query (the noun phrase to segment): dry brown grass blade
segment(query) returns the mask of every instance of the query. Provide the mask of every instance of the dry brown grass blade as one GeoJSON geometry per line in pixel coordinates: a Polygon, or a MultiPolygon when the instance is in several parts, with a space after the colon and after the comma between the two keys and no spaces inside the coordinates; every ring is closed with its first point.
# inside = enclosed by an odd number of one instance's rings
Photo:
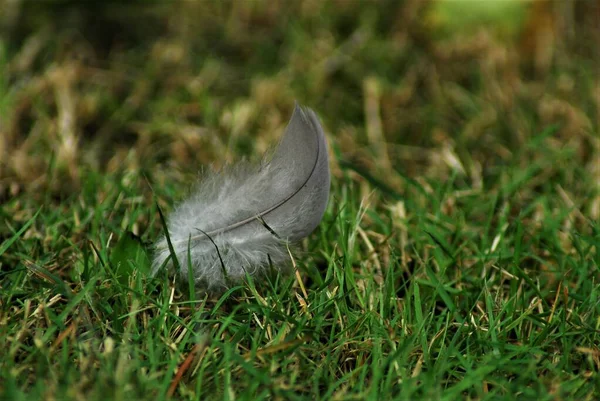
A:
{"type": "Polygon", "coordinates": [[[193,362],[195,357],[204,349],[206,345],[201,343],[202,344],[196,344],[188,354],[184,361],[177,370],[177,371],[168,389],[167,393],[167,397],[171,397],[174,395],[175,391],[183,376],[188,370],[193,362]]]}

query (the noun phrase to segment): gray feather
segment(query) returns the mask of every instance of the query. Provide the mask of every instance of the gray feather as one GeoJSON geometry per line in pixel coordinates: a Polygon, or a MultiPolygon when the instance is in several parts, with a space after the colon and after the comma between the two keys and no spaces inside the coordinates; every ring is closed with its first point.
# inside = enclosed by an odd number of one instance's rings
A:
{"type": "MultiPolygon", "coordinates": [[[[328,201],[330,182],[330,176],[326,140],[315,112],[297,105],[283,137],[270,161],[254,166],[243,162],[206,176],[191,197],[178,206],[168,220],[167,225],[170,239],[181,268],[180,277],[187,280],[190,265],[195,282],[207,290],[216,291],[226,288],[226,276],[233,282],[240,282],[246,274],[259,275],[264,273],[270,262],[276,267],[285,268],[289,259],[287,244],[298,241],[310,234],[320,223],[328,201]]],[[[165,236],[157,243],[154,264],[155,273],[170,255],[165,236]]]]}

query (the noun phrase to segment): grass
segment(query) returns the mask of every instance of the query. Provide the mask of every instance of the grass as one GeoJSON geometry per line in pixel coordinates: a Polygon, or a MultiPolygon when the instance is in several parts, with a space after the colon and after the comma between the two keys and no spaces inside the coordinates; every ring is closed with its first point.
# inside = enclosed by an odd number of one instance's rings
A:
{"type": "Polygon", "coordinates": [[[377,7],[355,3],[274,2],[192,3],[124,6],[59,2],[12,4],[24,13],[4,13],[0,55],[0,205],[0,400],[275,399],[396,400],[597,399],[600,394],[600,222],[600,97],[594,49],[598,33],[593,2],[556,3],[536,1],[516,36],[494,35],[494,26],[470,27],[467,34],[449,34],[436,24],[434,3],[383,2],[377,7]],[[169,277],[149,278],[149,245],[162,233],[159,208],[167,214],[188,191],[200,168],[259,156],[282,133],[296,99],[316,110],[328,132],[333,176],[331,197],[323,222],[294,256],[298,274],[235,286],[220,297],[197,297],[191,289],[175,287],[169,277]]]}

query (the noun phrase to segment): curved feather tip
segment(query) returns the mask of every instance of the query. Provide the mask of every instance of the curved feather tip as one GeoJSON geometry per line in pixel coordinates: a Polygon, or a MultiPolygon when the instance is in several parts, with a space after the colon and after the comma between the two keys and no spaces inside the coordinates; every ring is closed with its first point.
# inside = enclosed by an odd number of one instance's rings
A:
{"type": "Polygon", "coordinates": [[[219,291],[227,288],[228,283],[240,282],[246,275],[261,275],[271,266],[282,268],[289,264],[288,243],[299,241],[311,233],[320,223],[327,204],[330,186],[330,175],[326,140],[321,126],[316,115],[312,110],[296,105],[294,112],[282,138],[271,159],[256,166],[240,163],[205,177],[191,197],[179,205],[167,221],[168,234],[174,255],[172,256],[166,235],[157,242],[153,270],[153,275],[162,267],[179,265],[179,276],[186,281],[190,275],[198,286],[209,291],[219,291]],[[173,256],[177,258],[177,265],[172,262],[173,256]]]}

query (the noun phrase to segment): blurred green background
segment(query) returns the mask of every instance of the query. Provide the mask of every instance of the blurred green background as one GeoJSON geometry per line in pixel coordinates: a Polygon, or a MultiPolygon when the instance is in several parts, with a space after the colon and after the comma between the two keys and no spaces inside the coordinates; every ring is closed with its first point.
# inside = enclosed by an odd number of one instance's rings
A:
{"type": "MultiPolygon", "coordinates": [[[[124,165],[156,171],[166,164],[196,171],[202,164],[232,161],[232,155],[264,151],[285,125],[295,100],[317,110],[340,158],[379,177],[391,169],[410,177],[443,178],[457,169],[476,185],[495,184],[485,178],[502,165],[533,136],[550,126],[558,127],[547,146],[558,149],[568,144],[575,150],[571,160],[584,170],[597,172],[599,107],[598,78],[599,9],[596,1],[329,1],[137,2],[35,1],[5,0],[1,3],[0,82],[0,197],[41,187],[58,194],[78,187],[78,168],[110,171],[124,165]],[[46,181],[48,154],[53,154],[64,175],[46,181]]],[[[570,189],[581,195],[588,190],[577,187],[576,176],[564,177],[570,189]]],[[[587,205],[593,219],[598,217],[598,199],[587,205]]],[[[402,186],[391,178],[389,186],[402,186]]]]}

